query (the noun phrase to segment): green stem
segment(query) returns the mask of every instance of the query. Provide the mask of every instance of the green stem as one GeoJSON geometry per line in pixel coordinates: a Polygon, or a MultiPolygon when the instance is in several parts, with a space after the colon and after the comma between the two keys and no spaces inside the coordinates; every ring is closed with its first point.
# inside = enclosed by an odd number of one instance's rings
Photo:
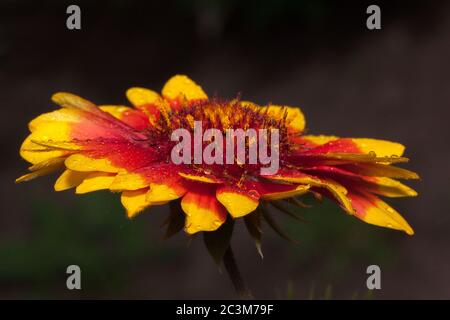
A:
{"type": "Polygon", "coordinates": [[[223,260],[224,265],[227,272],[240,299],[248,300],[250,299],[254,299],[249,289],[245,283],[241,275],[238,267],[236,263],[232,249],[230,245],[227,249],[224,255],[223,260]]]}

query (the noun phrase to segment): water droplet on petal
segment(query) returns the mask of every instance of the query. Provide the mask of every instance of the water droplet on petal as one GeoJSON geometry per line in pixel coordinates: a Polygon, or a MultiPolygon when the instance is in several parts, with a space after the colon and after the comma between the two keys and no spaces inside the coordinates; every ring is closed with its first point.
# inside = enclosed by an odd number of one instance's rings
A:
{"type": "Polygon", "coordinates": [[[251,197],[255,198],[259,198],[259,193],[255,190],[250,190],[249,192],[248,190],[248,195],[251,197]]]}

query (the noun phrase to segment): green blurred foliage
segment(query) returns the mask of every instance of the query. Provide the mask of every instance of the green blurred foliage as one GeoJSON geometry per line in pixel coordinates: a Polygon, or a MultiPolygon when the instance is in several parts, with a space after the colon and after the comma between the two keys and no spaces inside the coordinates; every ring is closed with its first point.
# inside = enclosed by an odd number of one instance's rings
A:
{"type": "Polygon", "coordinates": [[[79,197],[73,206],[68,207],[49,199],[35,199],[30,202],[31,218],[30,233],[19,239],[9,239],[0,243],[0,282],[3,288],[9,284],[17,290],[21,283],[28,289],[20,291],[26,293],[28,298],[38,297],[40,298],[51,297],[59,292],[65,292],[66,267],[71,264],[80,265],[82,272],[82,283],[88,285],[80,293],[89,292],[90,295],[117,292],[126,287],[127,281],[135,271],[136,265],[145,260],[166,261],[175,255],[172,249],[157,247],[149,239],[149,232],[142,221],[129,220],[125,215],[118,199],[111,199],[115,196],[107,192],[97,192],[79,197]]]}
{"type": "MultiPolygon", "coordinates": [[[[307,195],[302,198],[302,202],[312,207],[298,209],[307,221],[303,223],[301,222],[284,221],[285,228],[299,239],[300,245],[295,247],[296,254],[293,256],[295,260],[303,263],[312,258],[320,256],[325,252],[334,252],[333,256],[329,257],[332,266],[336,266],[344,264],[348,257],[359,258],[357,257],[372,258],[380,263],[391,261],[395,256],[393,251],[389,245],[386,236],[392,231],[364,223],[354,217],[348,215],[332,201],[325,199],[321,202],[314,199],[311,195],[307,195]]],[[[330,269],[337,269],[333,267],[330,269]]]]}
{"type": "MultiPolygon", "coordinates": [[[[314,281],[320,290],[316,294],[325,298],[333,297],[332,292],[333,288],[351,279],[352,268],[357,270],[363,280],[365,276],[365,267],[371,264],[381,265],[382,269],[391,268],[396,265],[396,248],[392,244],[392,234],[398,232],[370,225],[344,213],[334,202],[327,200],[320,202],[308,195],[302,198],[302,202],[313,207],[297,209],[308,222],[283,219],[283,226],[287,232],[299,241],[299,245],[289,245],[290,251],[289,257],[291,265],[303,273],[310,272],[317,276],[304,286],[314,287],[314,281]]],[[[361,281],[355,289],[354,298],[367,298],[365,291],[365,282],[361,281]]],[[[348,300],[351,296],[339,297],[348,300]]],[[[293,296],[291,290],[289,296],[293,296]]],[[[304,299],[308,297],[296,297],[304,299]]]]}

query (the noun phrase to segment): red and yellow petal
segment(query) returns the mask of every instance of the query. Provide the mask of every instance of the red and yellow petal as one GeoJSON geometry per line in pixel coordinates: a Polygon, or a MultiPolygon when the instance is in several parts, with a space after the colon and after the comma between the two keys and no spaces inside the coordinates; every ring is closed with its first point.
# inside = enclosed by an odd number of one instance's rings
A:
{"type": "Polygon", "coordinates": [[[216,196],[219,201],[227,210],[233,218],[238,218],[246,215],[254,211],[258,207],[259,203],[259,194],[255,192],[249,193],[243,191],[237,187],[231,186],[221,186],[216,189],[216,196]]]}
{"type": "Polygon", "coordinates": [[[113,165],[109,159],[105,158],[96,159],[82,154],[74,154],[65,159],[65,164],[67,168],[76,171],[86,172],[97,171],[113,173],[119,172],[120,168],[113,165]]]}
{"type": "Polygon", "coordinates": [[[34,131],[25,139],[20,149],[20,154],[22,158],[33,164],[39,163],[50,159],[64,156],[80,148],[79,146],[71,142],[70,133],[70,127],[67,123],[59,122],[54,123],[49,123],[36,127],[34,131]]]}
{"type": "Polygon", "coordinates": [[[89,136],[92,136],[92,133],[99,135],[99,128],[105,129],[107,130],[102,130],[102,133],[113,134],[114,136],[121,135],[125,133],[132,134],[136,137],[140,137],[140,135],[135,132],[132,127],[121,121],[119,121],[112,115],[102,110],[91,102],[74,94],[63,92],[58,92],[52,96],[52,101],[65,108],[79,111],[83,118],[79,123],[80,127],[84,129],[78,132],[82,134],[85,133],[89,136]]]}
{"type": "Polygon", "coordinates": [[[174,200],[182,196],[186,191],[182,178],[177,173],[173,165],[167,164],[152,164],[154,165],[139,169],[134,172],[120,172],[115,178],[109,189],[114,191],[129,190],[137,190],[149,187],[147,194],[147,200],[151,202],[162,202],[174,200]]]}
{"type": "Polygon", "coordinates": [[[355,210],[355,216],[367,223],[383,227],[404,231],[409,235],[413,235],[414,231],[404,218],[399,213],[377,197],[369,193],[355,192],[350,192],[348,195],[355,210]]]}
{"type": "Polygon", "coordinates": [[[309,148],[313,148],[318,146],[323,145],[331,141],[333,141],[338,139],[340,138],[336,136],[318,135],[301,135],[303,136],[297,138],[299,143],[299,144],[303,144],[307,146],[309,148]]]}
{"type": "Polygon", "coordinates": [[[289,129],[289,132],[294,133],[299,133],[305,130],[305,118],[303,114],[299,108],[295,107],[284,106],[272,105],[261,107],[261,110],[271,116],[279,120],[285,119],[289,129]]]}
{"type": "Polygon", "coordinates": [[[28,126],[31,132],[33,132],[39,128],[47,124],[52,123],[74,123],[79,122],[82,118],[82,114],[79,110],[73,109],[63,109],[56,110],[51,112],[42,114],[31,121],[28,126]]]}
{"type": "Polygon", "coordinates": [[[408,158],[394,156],[392,157],[378,157],[373,153],[366,154],[349,152],[347,153],[333,153],[335,152],[325,153],[321,152],[313,153],[315,152],[310,150],[306,152],[296,151],[289,160],[294,165],[304,168],[319,166],[340,166],[366,164],[378,164],[387,165],[397,163],[407,162],[408,158]]]}
{"type": "Polygon", "coordinates": [[[348,163],[341,166],[344,169],[360,175],[366,176],[383,177],[402,179],[419,179],[419,176],[415,172],[394,166],[381,163],[348,163]]]}
{"type": "Polygon", "coordinates": [[[169,182],[165,183],[150,183],[149,190],[146,196],[148,201],[155,202],[164,202],[173,200],[177,199],[181,197],[185,194],[187,190],[181,183],[177,182],[169,182]]]}
{"type": "Polygon", "coordinates": [[[125,207],[128,218],[132,218],[141,212],[152,204],[151,201],[146,200],[146,195],[148,191],[148,188],[142,188],[144,189],[132,190],[127,190],[122,192],[121,197],[121,204],[125,207]]]}
{"type": "Polygon", "coordinates": [[[259,195],[261,199],[268,200],[279,200],[283,199],[297,196],[301,195],[305,193],[309,190],[310,185],[303,185],[280,182],[272,181],[273,182],[263,181],[244,181],[242,188],[249,194],[255,194],[259,195]]]}
{"type": "Polygon", "coordinates": [[[138,107],[149,104],[152,105],[161,103],[162,99],[160,95],[156,92],[145,88],[135,87],[134,87],[127,90],[126,95],[128,99],[133,105],[133,106],[138,107]]]}
{"type": "Polygon", "coordinates": [[[167,117],[168,113],[170,110],[170,104],[166,101],[157,93],[151,90],[144,88],[135,87],[127,90],[126,94],[128,99],[133,105],[144,113],[145,113],[148,118],[149,124],[156,125],[161,116],[167,117]]]}
{"type": "Polygon", "coordinates": [[[109,189],[110,185],[111,185],[115,178],[115,174],[111,173],[103,172],[90,172],[86,177],[81,184],[76,187],[76,194],[82,194],[99,190],[109,189]]]}
{"type": "Polygon", "coordinates": [[[162,94],[164,98],[171,100],[183,99],[184,98],[189,101],[190,100],[201,100],[208,99],[208,97],[201,87],[188,77],[184,75],[176,75],[168,80],[164,86],[162,90],[162,94]]]}
{"type": "Polygon", "coordinates": [[[122,140],[109,140],[101,141],[92,140],[83,143],[83,150],[70,152],[73,154],[67,157],[66,166],[70,169],[77,171],[93,171],[116,172],[122,171],[125,172],[133,172],[139,168],[145,167],[153,163],[158,156],[156,150],[149,146],[143,145],[138,142],[122,140]]]}
{"type": "Polygon", "coordinates": [[[267,188],[263,191],[259,191],[262,193],[261,197],[262,199],[271,201],[274,200],[279,200],[299,196],[304,194],[308,192],[310,188],[310,185],[305,185],[301,184],[297,185],[284,185],[278,184],[278,186],[275,184],[271,184],[271,187],[267,188]],[[282,188],[279,186],[286,186],[282,188]]]}
{"type": "Polygon", "coordinates": [[[116,177],[110,187],[110,189],[114,191],[127,190],[135,190],[150,187],[146,195],[149,202],[163,202],[173,200],[182,197],[186,191],[183,180],[177,173],[177,166],[169,164],[157,163],[147,167],[141,168],[132,172],[120,172],[116,177]]]}
{"type": "Polygon", "coordinates": [[[417,196],[417,192],[411,188],[400,182],[396,180],[385,177],[369,177],[363,179],[368,182],[365,186],[366,189],[372,192],[383,196],[390,197],[412,197],[417,196]]]}
{"type": "MultiPolygon", "coordinates": [[[[337,154],[362,154],[363,152],[359,149],[357,145],[352,139],[345,138],[329,139],[326,143],[318,145],[311,144],[311,140],[308,140],[303,137],[299,137],[297,143],[309,149],[305,153],[309,155],[314,155],[337,154]]],[[[326,140],[322,137],[321,139],[326,140]]]]}
{"type": "Polygon", "coordinates": [[[104,105],[99,107],[100,109],[108,113],[127,124],[133,128],[137,130],[143,130],[147,128],[150,123],[148,118],[146,114],[142,111],[123,106],[116,106],[104,105]]]}
{"type": "Polygon", "coordinates": [[[179,175],[185,179],[189,180],[194,181],[200,182],[207,183],[217,184],[222,182],[221,180],[211,175],[207,175],[193,172],[185,173],[187,172],[178,172],[179,175]]]}
{"type": "Polygon", "coordinates": [[[320,135],[316,136],[312,135],[307,135],[300,138],[310,147],[322,146],[326,145],[327,152],[333,151],[334,152],[347,152],[347,151],[366,154],[372,152],[373,152],[379,157],[402,156],[404,152],[405,148],[401,143],[394,142],[383,140],[364,138],[341,138],[334,136],[328,136],[320,135]]]}
{"type": "Polygon", "coordinates": [[[330,177],[345,186],[347,185],[369,191],[377,194],[389,197],[399,197],[416,196],[417,194],[414,190],[396,180],[385,177],[373,177],[360,175],[337,166],[317,166],[303,169],[320,177],[330,177]]]}
{"type": "Polygon", "coordinates": [[[117,107],[115,111],[110,112],[124,121],[120,121],[108,113],[103,111],[89,102],[69,94],[61,93],[55,95],[60,104],[69,107],[38,117],[29,124],[33,132],[24,142],[21,149],[21,154],[23,158],[32,163],[38,163],[53,158],[67,156],[77,153],[83,155],[76,155],[68,161],[68,168],[77,171],[96,171],[117,172],[117,168],[123,168],[127,169],[141,167],[152,160],[152,150],[139,143],[143,135],[137,131],[138,127],[143,127],[145,117],[140,111],[117,107]],[[79,161],[71,166],[70,162],[78,157],[87,157],[93,161],[79,161]],[[107,168],[97,168],[101,161],[107,168]],[[135,120],[139,118],[142,123],[138,124],[135,120]],[[88,168],[94,161],[93,168],[88,168]],[[78,168],[79,164],[84,168],[78,168]]]}
{"type": "Polygon", "coordinates": [[[109,189],[114,191],[129,190],[136,190],[146,188],[150,185],[149,184],[148,179],[144,176],[140,174],[136,173],[129,173],[121,172],[116,175],[114,180],[110,185],[109,189]]]}
{"type": "Polygon", "coordinates": [[[59,177],[56,181],[54,187],[55,191],[62,191],[76,187],[81,184],[86,177],[91,173],[87,172],[83,172],[75,171],[68,169],[66,169],[59,177]]]}
{"type": "Polygon", "coordinates": [[[28,168],[30,171],[34,171],[39,170],[44,168],[53,167],[63,167],[65,158],[63,157],[59,157],[57,158],[53,158],[37,163],[32,165],[28,168]]]}
{"type": "MultiPolygon", "coordinates": [[[[59,158],[54,158],[56,159],[51,159],[47,161],[43,161],[49,165],[35,165],[30,167],[31,172],[27,174],[21,176],[14,181],[17,183],[19,183],[28,181],[32,180],[41,176],[47,175],[63,168],[63,159],[59,158]]],[[[40,164],[43,162],[39,163],[40,164]]]]}
{"type": "Polygon", "coordinates": [[[283,171],[276,175],[266,177],[272,180],[276,180],[281,181],[300,184],[327,190],[331,195],[341,206],[347,213],[353,214],[353,209],[351,205],[350,201],[346,195],[347,191],[345,187],[338,183],[330,179],[324,178],[320,178],[298,172],[283,171]]]}
{"type": "Polygon", "coordinates": [[[53,94],[51,98],[53,102],[64,108],[71,108],[88,112],[92,112],[96,113],[96,106],[91,102],[81,97],[71,93],[65,92],[58,92],[53,94]]]}
{"type": "Polygon", "coordinates": [[[193,234],[202,231],[213,231],[218,229],[225,221],[227,216],[227,212],[220,202],[216,199],[215,190],[209,186],[205,186],[192,187],[184,196],[181,202],[181,206],[186,215],[185,230],[188,234],[193,234]]]}
{"type": "Polygon", "coordinates": [[[394,142],[383,140],[364,138],[354,138],[352,139],[358,147],[363,153],[368,153],[373,152],[379,157],[402,156],[404,152],[405,148],[401,143],[394,142]]]}
{"type": "MultiPolygon", "coordinates": [[[[78,140],[89,140],[101,138],[103,139],[120,138],[142,138],[143,136],[139,132],[129,125],[124,122],[119,120],[109,113],[102,110],[91,102],[75,95],[68,93],[61,92],[53,95],[52,100],[61,106],[75,112],[79,112],[80,119],[71,126],[71,138],[78,140]]],[[[63,121],[65,123],[69,123],[71,122],[63,121]]]]}

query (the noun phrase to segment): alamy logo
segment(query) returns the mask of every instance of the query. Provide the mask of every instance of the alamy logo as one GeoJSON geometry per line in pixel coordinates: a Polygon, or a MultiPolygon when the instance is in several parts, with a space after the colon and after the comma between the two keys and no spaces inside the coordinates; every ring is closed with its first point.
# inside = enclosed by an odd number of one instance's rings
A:
{"type": "Polygon", "coordinates": [[[68,274],[70,274],[66,281],[66,285],[69,290],[73,290],[75,289],[80,290],[81,288],[81,270],[79,266],[77,265],[71,265],[67,267],[66,272],[68,274]]]}
{"type": "Polygon", "coordinates": [[[371,265],[367,267],[366,273],[371,275],[367,278],[366,284],[368,289],[371,290],[377,289],[381,289],[381,270],[379,266],[377,265],[371,265]]]}
{"type": "Polygon", "coordinates": [[[279,129],[262,129],[256,130],[251,128],[246,130],[240,129],[225,129],[225,141],[221,130],[213,128],[206,129],[203,133],[202,125],[202,121],[194,121],[193,147],[191,133],[188,129],[181,128],[174,130],[171,135],[171,140],[179,142],[173,148],[171,152],[171,159],[174,164],[209,164],[236,164],[241,165],[246,164],[248,158],[248,164],[258,164],[263,165],[260,169],[260,175],[272,175],[277,173],[279,168],[279,129]],[[248,157],[245,149],[248,145],[248,157]],[[203,148],[204,142],[209,143],[203,148]]]}
{"type": "Polygon", "coordinates": [[[80,30],[81,28],[81,10],[79,6],[77,5],[71,5],[67,7],[66,12],[68,14],[70,14],[67,19],[66,21],[66,25],[69,30],[80,30]]]}
{"type": "Polygon", "coordinates": [[[371,15],[367,18],[366,23],[366,25],[369,30],[372,30],[377,29],[377,30],[381,29],[381,10],[379,6],[375,5],[371,5],[367,7],[366,13],[371,15]]]}

